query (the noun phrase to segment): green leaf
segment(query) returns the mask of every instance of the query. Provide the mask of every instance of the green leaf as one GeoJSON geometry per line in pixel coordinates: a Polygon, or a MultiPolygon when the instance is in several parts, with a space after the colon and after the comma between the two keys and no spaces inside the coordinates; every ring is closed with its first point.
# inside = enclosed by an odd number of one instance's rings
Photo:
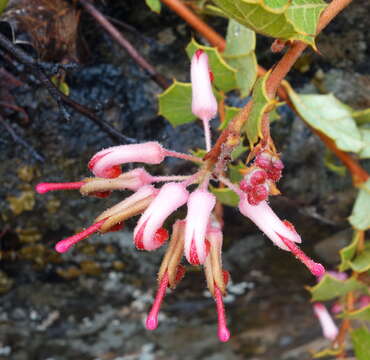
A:
{"type": "Polygon", "coordinates": [[[349,217],[349,221],[354,228],[358,230],[367,230],[370,226],[370,179],[368,179],[367,182],[361,185],[360,190],[357,196],[352,212],[351,216],[349,217]]]}
{"type": "Polygon", "coordinates": [[[370,158],[370,129],[368,128],[360,128],[360,132],[362,137],[363,144],[363,148],[362,149],[359,153],[360,158],[365,159],[370,158]]]}
{"type": "Polygon", "coordinates": [[[349,245],[345,247],[340,250],[340,254],[341,262],[339,266],[339,271],[343,272],[350,268],[350,262],[355,255],[359,239],[360,239],[360,233],[356,231],[354,234],[352,241],[349,245]]]}
{"type": "Polygon", "coordinates": [[[343,104],[331,94],[327,95],[300,95],[294,92],[293,89],[289,88],[289,96],[299,114],[309,125],[323,133],[333,140],[338,148],[345,151],[358,152],[363,148],[363,143],[361,134],[357,127],[350,110],[347,106],[343,104]]]}
{"type": "Polygon", "coordinates": [[[243,174],[239,171],[245,169],[246,169],[246,165],[240,161],[239,162],[237,165],[229,165],[229,176],[230,180],[234,183],[237,183],[241,181],[243,177],[243,174]]]}
{"type": "Polygon", "coordinates": [[[356,357],[357,360],[369,360],[370,358],[370,332],[365,328],[358,328],[360,329],[353,330],[351,333],[352,342],[354,347],[354,350],[356,357]]]}
{"type": "Polygon", "coordinates": [[[266,0],[262,1],[258,0],[213,0],[221,9],[225,13],[230,17],[242,24],[259,33],[276,38],[287,40],[300,40],[314,47],[315,47],[314,38],[319,18],[321,13],[327,5],[323,0],[266,0]]]}
{"type": "Polygon", "coordinates": [[[149,8],[154,12],[155,12],[159,14],[161,10],[161,4],[160,0],[145,0],[146,3],[149,8]]]}
{"type": "Polygon", "coordinates": [[[237,84],[243,97],[248,96],[257,78],[257,62],[255,54],[256,37],[255,32],[245,27],[234,20],[230,19],[228,26],[226,38],[226,48],[222,55],[226,62],[235,69],[237,70],[236,79],[237,84]]]}
{"type": "Polygon", "coordinates": [[[346,170],[345,166],[339,165],[337,164],[338,160],[333,153],[327,149],[326,149],[324,157],[324,164],[328,169],[341,176],[343,176],[346,174],[346,170]]]}
{"type": "Polygon", "coordinates": [[[215,188],[211,187],[211,191],[215,194],[216,198],[223,204],[226,205],[233,207],[237,207],[239,202],[239,198],[237,194],[230,189],[228,188],[215,188]]]}
{"type": "Polygon", "coordinates": [[[238,114],[241,109],[236,107],[233,107],[225,106],[225,118],[218,128],[218,130],[224,130],[227,126],[230,121],[231,120],[238,114]]]}
{"type": "Polygon", "coordinates": [[[352,261],[350,263],[351,268],[355,271],[361,273],[370,270],[370,246],[368,246],[352,261]]]}
{"type": "Polygon", "coordinates": [[[366,321],[370,321],[370,305],[368,305],[358,310],[352,312],[348,312],[341,315],[341,317],[351,319],[356,319],[366,321]]]}
{"type": "Polygon", "coordinates": [[[370,123],[370,108],[368,109],[357,111],[353,111],[352,114],[353,117],[357,123],[357,124],[361,125],[370,123]]]}
{"type": "Polygon", "coordinates": [[[344,350],[340,349],[342,348],[332,349],[329,348],[316,353],[313,356],[314,359],[326,357],[334,357],[339,354],[344,350]]]}
{"type": "Polygon", "coordinates": [[[65,81],[60,81],[57,76],[58,75],[55,75],[51,77],[51,80],[52,82],[64,95],[69,96],[70,92],[70,89],[68,85],[65,81]]]}
{"type": "Polygon", "coordinates": [[[236,80],[236,75],[237,71],[226,63],[221,56],[219,52],[216,48],[209,47],[200,45],[193,39],[186,48],[187,56],[188,54],[190,60],[197,49],[201,49],[206,52],[209,58],[209,62],[210,68],[214,76],[214,84],[218,89],[222,91],[227,92],[238,87],[236,80]]]}
{"type": "Polygon", "coordinates": [[[344,281],[336,279],[330,275],[326,274],[321,280],[318,284],[312,287],[308,287],[308,289],[311,293],[312,297],[312,301],[324,301],[339,297],[344,295],[351,291],[358,290],[367,286],[353,278],[350,278],[344,281]]]}
{"type": "Polygon", "coordinates": [[[184,124],[192,122],[196,120],[196,116],[191,112],[191,106],[192,92],[190,83],[186,83],[178,82],[175,80],[173,84],[161,94],[159,96],[159,114],[166,118],[174,127],[184,124]]]}
{"type": "Polygon", "coordinates": [[[261,124],[263,115],[268,109],[272,101],[268,96],[266,90],[266,81],[269,75],[269,72],[262,77],[258,79],[254,87],[252,97],[253,101],[253,105],[247,122],[245,126],[245,130],[251,147],[258,141],[258,138],[262,138],[262,133],[261,124]]]}
{"type": "Polygon", "coordinates": [[[0,0],[0,14],[4,11],[8,4],[8,0],[0,0]]]}
{"type": "Polygon", "coordinates": [[[237,147],[232,151],[231,156],[232,160],[235,160],[240,156],[247,151],[249,147],[243,145],[243,142],[244,138],[241,138],[241,139],[237,147]]]}

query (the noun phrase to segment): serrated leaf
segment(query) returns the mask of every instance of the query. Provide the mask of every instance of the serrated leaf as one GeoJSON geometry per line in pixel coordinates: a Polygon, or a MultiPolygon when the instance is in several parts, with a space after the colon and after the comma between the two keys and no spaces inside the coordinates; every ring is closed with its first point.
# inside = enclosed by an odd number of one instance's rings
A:
{"type": "Polygon", "coordinates": [[[8,4],[8,0],[0,0],[0,14],[4,11],[8,4]]]}
{"type": "Polygon", "coordinates": [[[363,147],[361,151],[359,153],[360,158],[365,159],[370,158],[370,129],[368,128],[360,128],[360,132],[362,137],[363,147]]]}
{"type": "Polygon", "coordinates": [[[191,111],[192,92],[190,83],[185,83],[179,82],[175,80],[173,84],[161,94],[160,94],[158,98],[159,102],[159,114],[166,118],[174,127],[195,121],[196,117],[191,111]]]}
{"type": "Polygon", "coordinates": [[[237,71],[226,63],[221,56],[219,52],[216,48],[209,47],[200,45],[193,39],[186,48],[186,52],[190,60],[197,49],[201,49],[207,53],[209,61],[210,68],[214,76],[214,85],[220,90],[226,92],[237,88],[236,75],[237,71]]]}
{"type": "Polygon", "coordinates": [[[356,311],[355,311],[342,314],[341,317],[351,319],[356,319],[366,321],[370,321],[370,305],[368,305],[356,311]]]}
{"type": "Polygon", "coordinates": [[[362,184],[354,205],[351,216],[349,217],[349,221],[354,228],[358,230],[367,230],[370,226],[370,178],[366,182],[362,184]]]}
{"type": "Polygon", "coordinates": [[[358,290],[367,286],[353,278],[350,278],[344,281],[336,279],[330,275],[326,274],[320,281],[318,284],[312,287],[308,287],[308,289],[311,293],[312,297],[312,301],[324,301],[336,298],[344,295],[351,291],[358,290]]]}
{"type": "Polygon", "coordinates": [[[239,202],[239,198],[237,194],[230,189],[228,188],[215,188],[211,187],[211,191],[215,194],[216,198],[223,204],[226,205],[233,207],[237,207],[239,202]]]}
{"type": "Polygon", "coordinates": [[[351,337],[354,348],[355,355],[357,360],[369,360],[370,358],[370,332],[365,328],[361,328],[351,331],[351,337]]]}
{"type": "Polygon", "coordinates": [[[370,248],[369,246],[366,248],[357,256],[351,261],[350,260],[350,265],[353,270],[360,273],[370,270],[370,248]]]}
{"type": "Polygon", "coordinates": [[[236,107],[225,106],[225,118],[218,128],[218,130],[224,130],[227,126],[230,121],[231,120],[238,114],[241,109],[236,107]]]}
{"type": "Polygon", "coordinates": [[[146,4],[152,11],[157,13],[159,14],[161,10],[161,4],[160,0],[145,0],[146,4]]]}
{"type": "Polygon", "coordinates": [[[253,101],[253,105],[247,122],[246,121],[245,129],[250,145],[253,149],[253,145],[257,142],[259,138],[262,138],[262,133],[261,124],[263,115],[269,107],[271,103],[271,99],[268,97],[266,89],[266,81],[269,75],[269,72],[262,77],[258,79],[254,87],[252,97],[253,101]]]}
{"type": "Polygon", "coordinates": [[[339,266],[339,271],[343,272],[344,271],[348,270],[350,267],[350,262],[354,256],[356,252],[357,246],[360,239],[361,234],[360,233],[356,231],[354,235],[351,243],[347,246],[341,249],[339,253],[340,253],[341,262],[339,266]]]}
{"type": "Polygon", "coordinates": [[[321,13],[327,5],[323,0],[293,0],[289,1],[281,0],[266,0],[262,1],[256,0],[214,0],[215,3],[230,17],[242,24],[259,33],[276,38],[287,40],[300,40],[314,47],[315,47],[314,38],[319,18],[321,13]]]}
{"type": "Polygon", "coordinates": [[[357,123],[357,124],[361,125],[370,123],[370,108],[368,109],[357,111],[353,111],[352,114],[353,117],[357,123]]]}
{"type": "Polygon", "coordinates": [[[327,95],[300,95],[293,91],[289,86],[288,90],[290,98],[299,114],[309,125],[323,133],[333,140],[338,148],[345,151],[358,152],[363,148],[363,144],[361,134],[357,127],[350,110],[347,106],[343,104],[331,94],[327,95]]]}
{"type": "Polygon", "coordinates": [[[257,62],[255,54],[256,37],[255,32],[249,29],[232,19],[229,20],[226,38],[226,48],[222,55],[226,62],[232,67],[237,70],[236,79],[237,84],[243,97],[248,96],[257,78],[257,62]]]}

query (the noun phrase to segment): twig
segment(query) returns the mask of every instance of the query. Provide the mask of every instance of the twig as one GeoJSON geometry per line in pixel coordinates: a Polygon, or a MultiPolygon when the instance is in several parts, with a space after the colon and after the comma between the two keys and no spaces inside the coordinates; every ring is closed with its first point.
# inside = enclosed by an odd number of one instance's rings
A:
{"type": "Polygon", "coordinates": [[[9,133],[15,142],[26,148],[27,150],[37,161],[44,162],[45,158],[40,154],[25,140],[18,135],[14,130],[5,120],[0,114],[0,122],[9,133]]]}
{"type": "Polygon", "coordinates": [[[99,118],[94,111],[76,102],[69,97],[65,96],[50,80],[44,71],[44,69],[54,71],[60,67],[67,68],[66,65],[58,64],[40,63],[15,45],[3,35],[0,32],[0,46],[9,52],[16,60],[30,68],[41,83],[46,87],[50,94],[57,103],[61,112],[65,118],[69,119],[70,115],[64,106],[66,104],[81,114],[89,118],[95,123],[114,140],[121,143],[131,143],[136,142],[136,140],[126,136],[121,133],[104,120],[99,118]]]}
{"type": "Polygon", "coordinates": [[[161,87],[165,90],[169,85],[169,81],[162,75],[158,73],[155,69],[147,60],[143,58],[130,42],[126,39],[123,36],[113,24],[98,10],[87,0],[79,0],[80,3],[85,9],[104,29],[120,46],[124,48],[135,62],[141,67],[146,70],[153,80],[161,87]]]}
{"type": "MultiPolygon", "coordinates": [[[[251,100],[232,121],[226,129],[222,132],[212,150],[205,156],[209,161],[216,162],[227,140],[232,147],[244,124],[247,120],[252,106],[251,100]]],[[[267,85],[270,96],[275,95],[276,89],[280,86],[281,82],[302,52],[306,47],[305,43],[296,42],[287,52],[282,58],[272,72],[267,82],[267,85]]],[[[358,185],[368,179],[369,175],[351,155],[338,149],[332,140],[322,133],[312,129],[320,138],[324,142],[328,148],[334,152],[352,174],[354,183],[358,185]]],[[[334,0],[327,8],[322,15],[318,27],[318,31],[322,30],[336,14],[343,10],[352,0],[334,0]]],[[[286,91],[280,94],[280,96],[294,109],[294,107],[290,100],[286,91]]]]}

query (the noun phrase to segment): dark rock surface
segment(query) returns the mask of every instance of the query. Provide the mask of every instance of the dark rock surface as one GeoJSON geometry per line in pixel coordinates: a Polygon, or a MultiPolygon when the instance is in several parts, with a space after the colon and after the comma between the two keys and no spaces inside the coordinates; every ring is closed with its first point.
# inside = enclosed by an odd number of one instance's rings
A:
{"type": "MultiPolygon", "coordinates": [[[[232,277],[226,304],[232,339],[225,345],[217,340],[217,319],[214,302],[205,289],[205,281],[201,270],[189,271],[176,290],[167,294],[157,331],[145,331],[144,321],[153,299],[156,275],[164,249],[152,253],[136,252],[132,243],[132,221],[123,232],[93,237],[63,256],[57,255],[52,248],[56,242],[87,225],[104,209],[125,196],[119,193],[108,199],[82,198],[79,193],[71,192],[37,195],[32,188],[40,181],[74,181],[89,175],[85,164],[94,152],[115,143],[89,120],[75,113],[69,123],[60,117],[56,105],[44,88],[34,85],[22,72],[15,70],[0,58],[0,65],[13,72],[27,84],[14,91],[17,103],[27,111],[31,122],[25,124],[16,113],[9,113],[9,121],[47,160],[40,164],[22,147],[14,143],[6,131],[0,131],[0,229],[5,230],[0,239],[0,360],[27,360],[184,360],[201,359],[298,360],[311,359],[310,353],[327,345],[313,316],[305,285],[315,282],[309,273],[288,254],[279,250],[257,232],[255,226],[240,215],[236,209],[225,209],[224,263],[232,277]]],[[[102,117],[125,134],[140,141],[154,139],[175,150],[185,151],[203,144],[201,126],[194,124],[173,128],[157,114],[156,95],[162,90],[110,39],[84,15],[81,22],[86,28],[85,40],[92,53],[80,70],[67,76],[73,99],[89,106],[103,105],[102,117]]],[[[283,195],[271,200],[271,204],[279,215],[292,221],[303,237],[305,252],[332,263],[325,255],[332,250],[322,240],[349,227],[346,222],[355,196],[350,177],[336,175],[322,164],[326,149],[319,140],[288,108],[282,107],[280,120],[271,127],[286,166],[285,175],[280,183],[283,195]]],[[[319,38],[319,47],[324,56],[310,54],[309,71],[305,73],[293,70],[290,80],[304,91],[321,92],[314,80],[318,71],[322,71],[321,85],[353,107],[370,107],[370,96],[368,3],[355,1],[319,38]]],[[[182,80],[188,79],[189,64],[184,51],[191,33],[178,17],[167,10],[159,17],[128,0],[126,7],[113,1],[102,7],[105,13],[134,25],[141,34],[130,32],[124,33],[164,75],[182,80]]],[[[168,161],[162,166],[149,169],[154,173],[186,173],[190,168],[179,161],[168,161]]],[[[268,41],[261,38],[262,53],[268,54],[268,41]]],[[[262,56],[262,64],[271,65],[271,58],[262,56]]]]}

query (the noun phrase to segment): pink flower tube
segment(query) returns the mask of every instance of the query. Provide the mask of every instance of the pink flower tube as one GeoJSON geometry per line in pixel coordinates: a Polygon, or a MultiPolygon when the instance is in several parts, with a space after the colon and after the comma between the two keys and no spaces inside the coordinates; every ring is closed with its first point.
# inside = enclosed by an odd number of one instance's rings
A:
{"type": "Polygon", "coordinates": [[[188,205],[188,211],[186,220],[184,252],[187,259],[191,264],[203,264],[207,256],[206,235],[211,213],[215,205],[216,200],[214,195],[205,190],[196,190],[189,196],[188,205]]]}
{"type": "Polygon", "coordinates": [[[167,240],[168,236],[167,231],[161,228],[167,217],[181,206],[186,203],[189,194],[184,185],[177,183],[166,183],[160,190],[157,196],[141,216],[134,230],[134,241],[137,248],[147,250],[154,250],[163,244],[163,242],[167,240]]]}
{"type": "Polygon", "coordinates": [[[213,93],[212,89],[210,73],[207,54],[202,50],[197,50],[193,56],[191,62],[191,72],[192,94],[192,112],[201,119],[207,122],[216,116],[217,110],[217,102],[213,93]]]}
{"type": "Polygon", "coordinates": [[[250,205],[245,196],[243,196],[239,204],[239,209],[242,214],[247,217],[256,224],[258,228],[266,234],[275,245],[286,251],[290,251],[287,245],[282,241],[281,237],[285,238],[292,242],[301,243],[301,238],[298,233],[289,228],[285,223],[278,218],[266,201],[262,201],[257,205],[250,205]]]}
{"type": "Polygon", "coordinates": [[[319,319],[322,329],[324,337],[328,339],[334,341],[338,334],[338,329],[332,318],[329,313],[325,306],[321,303],[315,303],[313,306],[314,312],[318,319],[319,319]]]}
{"type": "Polygon", "coordinates": [[[123,145],[111,147],[103,150],[95,154],[91,159],[88,165],[89,169],[93,172],[95,176],[106,178],[110,178],[118,176],[121,172],[120,165],[125,163],[140,162],[150,164],[159,164],[164,160],[165,152],[161,145],[157,142],[151,142],[137,144],[123,145]]]}

